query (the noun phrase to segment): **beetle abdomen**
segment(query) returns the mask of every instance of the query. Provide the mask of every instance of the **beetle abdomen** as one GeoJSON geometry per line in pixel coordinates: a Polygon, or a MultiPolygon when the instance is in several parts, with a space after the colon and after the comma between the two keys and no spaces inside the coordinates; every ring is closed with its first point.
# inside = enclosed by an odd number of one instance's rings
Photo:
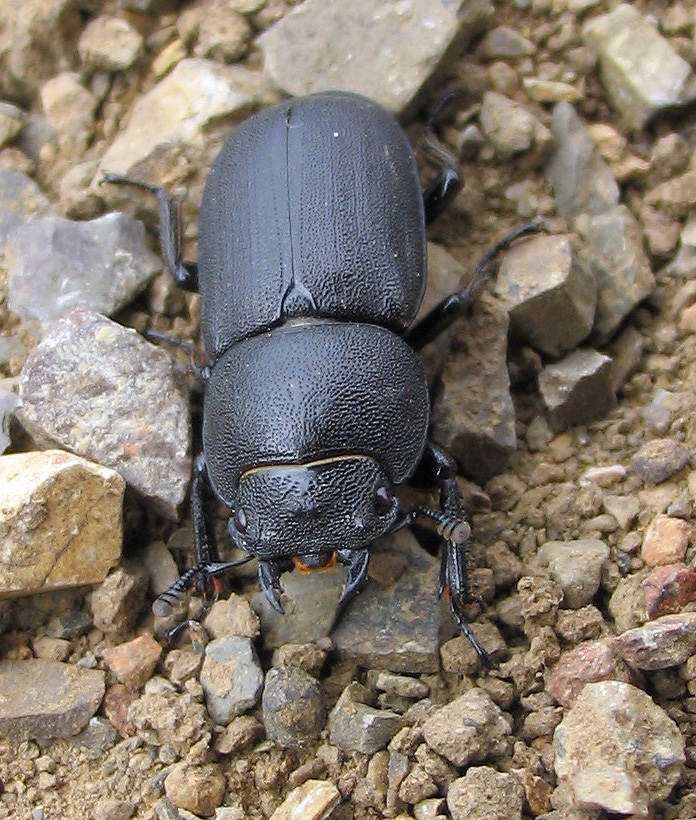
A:
{"type": "Polygon", "coordinates": [[[408,139],[394,117],[374,102],[346,92],[327,92],[281,103],[250,118],[235,129],[215,161],[206,185],[199,220],[199,273],[203,335],[210,358],[217,358],[232,343],[298,314],[378,324],[400,331],[408,327],[419,307],[425,283],[425,234],[422,197],[416,164],[408,139]]]}
{"type": "Polygon", "coordinates": [[[340,454],[366,454],[376,459],[394,484],[404,482],[413,472],[422,454],[429,420],[429,400],[425,373],[419,358],[399,336],[377,325],[317,321],[285,325],[235,344],[216,363],[206,390],[203,441],[211,483],[222,500],[229,504],[233,498],[241,472],[252,467],[271,464],[296,464],[340,454]]]}

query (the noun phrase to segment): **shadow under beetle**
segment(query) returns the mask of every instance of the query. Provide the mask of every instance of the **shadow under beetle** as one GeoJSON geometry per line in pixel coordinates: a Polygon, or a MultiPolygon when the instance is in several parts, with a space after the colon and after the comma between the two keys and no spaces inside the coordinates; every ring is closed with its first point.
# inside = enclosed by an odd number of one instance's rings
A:
{"type": "Polygon", "coordinates": [[[337,560],[348,568],[341,604],[353,597],[366,579],[371,543],[423,516],[433,520],[443,541],[439,594],[447,593],[453,616],[485,665],[491,661],[465,621],[463,607],[472,600],[467,578],[466,546],[470,533],[452,459],[428,437],[430,403],[425,371],[416,352],[465,311],[486,275],[495,254],[537,226],[527,225],[497,244],[479,265],[471,287],[444,300],[412,327],[426,283],[426,227],[461,188],[462,178],[453,158],[431,137],[425,144],[441,168],[437,177],[422,193],[414,153],[398,121],[379,105],[354,93],[328,92],[284,101],[253,116],[234,129],[215,161],[206,182],[199,217],[198,265],[182,261],[179,202],[163,188],[107,173],[105,181],[135,185],[155,192],[159,203],[162,252],[177,285],[200,292],[201,330],[209,363],[205,369],[203,452],[195,462],[191,499],[196,564],[154,603],[155,614],[165,614],[193,580],[208,581],[240,562],[220,562],[206,506],[210,491],[233,511],[227,529],[234,544],[258,560],[259,582],[272,606],[282,612],[280,574],[291,569],[319,569],[337,560]],[[393,488],[416,477],[439,490],[441,510],[421,505],[402,510],[393,488]]]}

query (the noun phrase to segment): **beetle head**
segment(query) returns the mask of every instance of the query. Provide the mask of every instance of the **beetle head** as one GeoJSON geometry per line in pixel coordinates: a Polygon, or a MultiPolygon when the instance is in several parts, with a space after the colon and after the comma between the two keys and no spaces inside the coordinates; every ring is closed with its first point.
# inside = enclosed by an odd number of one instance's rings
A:
{"type": "Polygon", "coordinates": [[[393,529],[399,517],[399,505],[391,483],[377,462],[363,454],[328,458],[301,465],[273,465],[251,469],[244,473],[239,481],[234,514],[229,523],[229,532],[236,545],[250,553],[265,559],[297,557],[301,565],[308,569],[321,567],[328,563],[335,550],[358,550],[364,548],[381,535],[393,529]]]}

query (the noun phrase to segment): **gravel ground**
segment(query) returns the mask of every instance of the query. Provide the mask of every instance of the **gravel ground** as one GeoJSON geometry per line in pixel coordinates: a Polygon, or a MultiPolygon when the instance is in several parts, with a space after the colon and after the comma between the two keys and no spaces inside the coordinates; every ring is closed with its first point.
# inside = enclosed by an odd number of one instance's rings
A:
{"type": "MultiPolygon", "coordinates": [[[[696,361],[696,134],[693,117],[696,6],[689,2],[618,5],[590,0],[467,2],[373,0],[201,0],[192,4],[154,0],[31,0],[0,13],[0,508],[0,817],[39,820],[393,818],[695,818],[696,615],[694,426],[696,361]],[[492,244],[531,219],[543,219],[547,232],[522,239],[506,252],[472,312],[423,351],[433,396],[432,436],[455,456],[472,529],[472,581],[481,600],[467,609],[473,631],[496,663],[486,671],[437,596],[439,539],[430,530],[403,531],[375,545],[367,586],[336,621],[344,569],[283,575],[286,617],[275,614],[259,592],[253,564],[231,576],[230,595],[168,642],[168,620],[152,616],[149,605],[191,561],[187,484],[200,437],[200,398],[185,349],[145,341],[145,329],[195,342],[199,324],[198,296],[177,290],[157,257],[157,206],[149,193],[100,183],[104,170],[185,191],[185,258],[196,256],[196,216],[206,172],[231,126],[282,97],[345,87],[375,98],[401,119],[416,149],[424,185],[434,173],[422,148],[423,122],[447,90],[458,89],[456,100],[437,120],[438,136],[459,159],[464,189],[430,231],[427,306],[463,285],[492,244]]],[[[225,545],[226,511],[220,508],[219,541],[225,545]]]]}

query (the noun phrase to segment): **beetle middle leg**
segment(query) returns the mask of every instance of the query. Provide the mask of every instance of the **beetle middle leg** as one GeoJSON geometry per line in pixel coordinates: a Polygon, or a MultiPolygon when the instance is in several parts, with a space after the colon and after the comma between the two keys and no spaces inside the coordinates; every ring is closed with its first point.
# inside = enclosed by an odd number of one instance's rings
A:
{"type": "Polygon", "coordinates": [[[419,350],[443,332],[459,317],[465,314],[475,301],[482,287],[488,279],[494,263],[501,252],[509,248],[512,243],[521,237],[540,232],[545,230],[543,223],[538,221],[532,221],[524,224],[501,239],[485,254],[478,264],[472,281],[460,291],[449,295],[442,300],[418,322],[407,331],[403,337],[415,350],[419,350]]]}
{"type": "Polygon", "coordinates": [[[183,240],[183,235],[180,200],[163,187],[116,174],[110,173],[105,173],[102,181],[114,184],[129,185],[152,192],[156,196],[159,208],[160,238],[162,253],[168,268],[176,284],[181,288],[188,291],[197,292],[198,284],[197,265],[191,262],[183,261],[181,257],[183,240]]]}
{"type": "Polygon", "coordinates": [[[469,586],[466,547],[471,531],[464,512],[463,498],[456,479],[454,462],[446,452],[429,440],[419,470],[422,476],[431,478],[430,483],[437,484],[442,512],[418,504],[409,512],[401,525],[406,526],[419,516],[428,517],[436,522],[438,531],[445,541],[442,551],[439,594],[448,597],[451,612],[462,633],[470,641],[482,664],[490,668],[493,664],[489,655],[474,635],[467,623],[464,609],[466,605],[477,600],[472,594],[469,586]]]}

